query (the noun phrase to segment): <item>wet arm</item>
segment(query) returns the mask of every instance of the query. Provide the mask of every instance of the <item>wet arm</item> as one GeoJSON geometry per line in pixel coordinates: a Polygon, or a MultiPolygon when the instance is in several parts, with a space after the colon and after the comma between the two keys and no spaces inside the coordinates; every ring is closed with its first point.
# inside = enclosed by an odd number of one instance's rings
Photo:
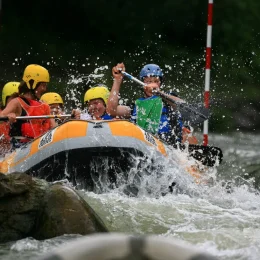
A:
{"type": "Polygon", "coordinates": [[[124,118],[130,118],[131,114],[131,112],[130,107],[126,106],[118,105],[119,99],[119,93],[120,87],[122,83],[122,80],[118,79],[115,79],[111,90],[110,95],[108,99],[107,108],[107,113],[114,117],[119,116],[117,117],[124,118]]]}
{"type": "Polygon", "coordinates": [[[20,116],[22,112],[22,109],[20,104],[18,100],[16,98],[12,100],[11,100],[6,107],[0,114],[0,116],[9,116],[7,115],[13,113],[17,116],[20,116]]]}

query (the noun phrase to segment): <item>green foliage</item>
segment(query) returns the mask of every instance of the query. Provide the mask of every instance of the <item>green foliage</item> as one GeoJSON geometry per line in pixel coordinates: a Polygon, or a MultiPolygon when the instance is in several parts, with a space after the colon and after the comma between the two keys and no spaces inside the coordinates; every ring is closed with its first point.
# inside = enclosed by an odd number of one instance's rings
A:
{"type": "MultiPolygon", "coordinates": [[[[118,62],[124,61],[129,72],[137,76],[143,64],[152,62],[157,63],[163,67],[166,77],[166,89],[178,90],[180,95],[190,101],[201,102],[203,98],[204,82],[205,50],[207,22],[207,1],[195,0],[185,2],[180,0],[142,1],[97,0],[93,1],[85,0],[67,1],[55,0],[51,2],[40,0],[36,1],[30,0],[25,3],[21,1],[8,0],[3,3],[2,22],[0,33],[0,86],[11,80],[20,80],[23,69],[28,63],[39,63],[49,68],[52,79],[51,89],[65,95],[73,87],[78,89],[80,99],[91,84],[103,82],[111,86],[111,67],[118,62]],[[87,76],[94,73],[96,68],[105,65],[109,68],[103,71],[103,79],[87,76]],[[70,83],[72,74],[84,78],[81,83],[70,83]]],[[[224,102],[230,103],[228,96],[232,96],[234,102],[248,102],[260,95],[258,86],[260,78],[260,51],[259,47],[260,39],[259,27],[260,21],[260,0],[239,1],[235,0],[219,0],[214,2],[213,19],[213,49],[211,81],[212,105],[221,103],[221,111],[218,107],[215,114],[218,118],[212,118],[215,130],[225,130],[227,126],[234,127],[234,122],[229,115],[235,111],[224,102]],[[224,110],[227,116],[219,118],[224,110]]],[[[133,98],[141,94],[134,83],[127,81],[122,90],[122,96],[133,98]]]]}

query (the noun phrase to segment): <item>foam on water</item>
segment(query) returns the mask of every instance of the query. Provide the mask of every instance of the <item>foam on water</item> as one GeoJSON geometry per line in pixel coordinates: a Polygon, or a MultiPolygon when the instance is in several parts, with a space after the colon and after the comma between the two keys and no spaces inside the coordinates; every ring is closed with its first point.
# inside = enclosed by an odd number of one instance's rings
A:
{"type": "MultiPolygon", "coordinates": [[[[169,237],[174,237],[179,238],[194,244],[200,248],[214,254],[221,259],[258,259],[260,251],[260,202],[258,194],[250,182],[235,185],[228,191],[221,178],[217,179],[212,186],[200,184],[195,184],[190,178],[186,178],[185,171],[179,166],[171,162],[162,173],[163,178],[159,179],[153,176],[148,176],[150,183],[155,183],[159,186],[171,176],[178,175],[186,185],[190,192],[168,194],[164,196],[158,196],[158,192],[154,194],[142,192],[135,198],[129,197],[117,190],[111,191],[105,194],[99,194],[89,193],[85,194],[86,199],[90,204],[100,215],[110,230],[124,232],[133,232],[141,234],[156,234],[169,237]]],[[[220,147],[236,143],[234,147],[239,146],[238,137],[226,138],[219,136],[214,136],[214,141],[218,141],[220,147]]],[[[226,174],[232,174],[232,170],[237,177],[244,174],[243,166],[237,163],[235,167],[227,168],[223,168],[230,171],[226,174]]],[[[259,137],[253,137],[254,143],[251,147],[247,141],[248,147],[243,146],[249,150],[254,159],[255,146],[260,139],[259,137]]],[[[228,156],[224,157],[228,162],[228,156]]],[[[250,139],[247,135],[246,139],[250,139]]]]}
{"type": "MultiPolygon", "coordinates": [[[[213,185],[198,184],[194,182],[194,178],[185,170],[185,164],[193,163],[192,159],[188,160],[186,155],[171,151],[171,155],[166,161],[156,160],[155,167],[151,168],[151,161],[144,162],[141,157],[136,156],[132,158],[136,166],[130,169],[129,179],[123,181],[114,189],[107,187],[104,194],[81,191],[86,200],[99,215],[111,231],[145,234],[156,234],[161,236],[178,238],[193,244],[201,249],[217,256],[221,259],[248,259],[255,260],[259,258],[260,250],[260,204],[259,195],[249,182],[234,185],[231,190],[227,190],[227,186],[223,185],[223,179],[217,176],[221,170],[222,174],[243,178],[244,170],[243,159],[245,154],[237,153],[237,149],[248,151],[251,156],[247,156],[245,161],[250,162],[258,152],[258,143],[260,138],[246,136],[240,141],[241,136],[233,137],[214,136],[213,140],[223,149],[226,162],[223,168],[215,169],[207,173],[214,178],[213,185]],[[139,187],[135,197],[128,197],[124,191],[125,185],[134,183],[139,187]],[[169,183],[174,181],[181,184],[180,192],[166,193],[169,183]],[[138,176],[138,166],[142,161],[146,174],[138,176]],[[239,155],[233,163],[235,167],[229,167],[229,159],[233,160],[233,154],[239,155]],[[233,151],[226,152],[229,146],[234,147],[233,151]],[[134,178],[137,173],[138,181],[134,178]]],[[[22,253],[31,252],[30,256],[57,246],[55,239],[40,241],[27,239],[16,242],[10,246],[12,257],[18,252],[22,253]]],[[[61,243],[66,243],[66,237],[61,237],[61,243]]],[[[151,157],[156,156],[155,150],[151,150],[151,157]]],[[[110,165],[105,163],[106,167],[110,165]]]]}
{"type": "MultiPolygon", "coordinates": [[[[234,255],[239,259],[257,259],[249,257],[251,251],[259,252],[260,232],[259,234],[260,220],[260,205],[258,196],[247,191],[246,189],[238,187],[234,193],[220,196],[216,199],[211,193],[211,197],[194,197],[184,194],[173,195],[169,194],[165,196],[157,198],[140,197],[136,198],[130,198],[115,192],[101,195],[90,193],[86,194],[86,199],[90,204],[100,215],[110,230],[124,232],[134,232],[140,234],[156,234],[168,237],[175,237],[190,242],[207,251],[213,253],[218,256],[224,256],[231,260],[234,255]]],[[[222,191],[220,186],[218,191],[222,191]]]]}
{"type": "Polygon", "coordinates": [[[7,260],[20,259],[36,259],[41,255],[48,252],[53,249],[59,246],[70,242],[71,241],[81,237],[80,235],[64,235],[62,236],[51,239],[48,239],[41,241],[31,238],[27,238],[19,240],[14,242],[6,243],[4,246],[0,244],[0,257],[2,254],[1,250],[2,251],[9,252],[4,254],[4,258],[0,258],[3,259],[7,260]]]}

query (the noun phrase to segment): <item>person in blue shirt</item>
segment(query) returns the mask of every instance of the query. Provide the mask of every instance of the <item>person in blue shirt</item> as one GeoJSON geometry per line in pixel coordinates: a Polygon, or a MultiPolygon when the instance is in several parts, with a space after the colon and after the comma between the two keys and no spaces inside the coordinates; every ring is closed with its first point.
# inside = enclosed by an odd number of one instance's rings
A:
{"type": "MultiPolygon", "coordinates": [[[[171,102],[169,102],[158,96],[153,92],[160,91],[160,87],[163,81],[163,73],[160,67],[155,64],[148,64],[143,67],[140,73],[140,79],[147,84],[144,88],[144,97],[137,99],[132,106],[126,106],[118,105],[118,101],[120,89],[123,79],[122,70],[126,70],[124,64],[120,63],[112,69],[112,74],[114,78],[114,82],[108,99],[107,108],[107,113],[114,117],[130,119],[147,131],[157,135],[161,139],[166,142],[173,145],[187,141],[190,143],[197,143],[196,138],[190,138],[183,130],[183,124],[181,116],[175,104],[171,102]]],[[[176,101],[185,102],[185,101],[181,99],[174,93],[171,93],[167,96],[176,101]]]]}

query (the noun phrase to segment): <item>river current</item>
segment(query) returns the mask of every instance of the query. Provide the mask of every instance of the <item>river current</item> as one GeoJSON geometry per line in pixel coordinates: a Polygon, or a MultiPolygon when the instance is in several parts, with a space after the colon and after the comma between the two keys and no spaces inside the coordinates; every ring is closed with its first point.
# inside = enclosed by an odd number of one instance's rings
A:
{"type": "MultiPolygon", "coordinates": [[[[80,191],[87,201],[100,216],[110,231],[140,234],[154,234],[166,237],[172,237],[183,240],[221,259],[237,259],[242,260],[246,259],[255,260],[260,258],[260,198],[253,179],[248,177],[260,175],[260,135],[235,133],[231,135],[218,135],[210,136],[210,142],[223,150],[224,160],[215,173],[215,181],[213,186],[197,185],[188,185],[192,192],[175,193],[162,196],[152,193],[148,194],[144,192],[135,197],[126,196],[119,190],[112,190],[102,194],[80,191]]],[[[0,245],[0,259],[34,259],[60,245],[79,237],[79,235],[66,235],[43,241],[28,238],[0,245]]],[[[167,169],[167,175],[173,170],[176,174],[176,169],[167,169]]]]}

